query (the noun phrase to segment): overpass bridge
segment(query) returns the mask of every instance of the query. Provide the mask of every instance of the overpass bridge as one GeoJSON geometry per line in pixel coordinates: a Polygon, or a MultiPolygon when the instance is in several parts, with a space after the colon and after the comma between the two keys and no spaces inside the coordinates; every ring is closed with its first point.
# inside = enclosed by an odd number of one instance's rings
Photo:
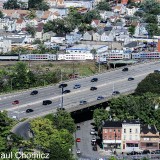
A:
{"type": "MultiPolygon", "coordinates": [[[[160,68],[160,61],[153,62],[148,62],[139,64],[135,64],[131,66],[128,66],[129,70],[128,72],[123,72],[121,68],[117,68],[113,70],[109,70],[103,73],[98,74],[86,77],[65,82],[69,85],[64,89],[68,89],[72,92],[63,95],[63,101],[64,99],[63,105],[65,109],[71,112],[89,107],[106,101],[112,97],[112,92],[117,90],[122,94],[126,94],[134,91],[140,81],[146,77],[149,73],[153,73],[155,70],[160,68]],[[74,84],[81,84],[81,88],[77,89],[73,89],[74,84]],[[88,104],[84,105],[79,105],[81,100],[86,100],[88,104]],[[97,77],[99,81],[95,82],[91,82],[92,77],[97,77]],[[97,96],[102,96],[106,98],[102,100],[97,100],[97,96]],[[90,87],[97,87],[97,90],[93,91],[90,90],[90,87]],[[128,81],[129,76],[135,79],[132,81],[128,81]]],[[[61,90],[58,86],[60,85],[58,84],[54,85],[40,88],[30,89],[31,90],[17,92],[0,96],[0,110],[7,110],[9,117],[15,117],[19,119],[26,118],[32,118],[45,115],[54,112],[56,112],[58,108],[62,105],[62,100],[61,102],[62,97],[61,90]],[[51,100],[52,104],[46,106],[42,104],[43,100],[51,100]],[[36,95],[30,95],[31,91],[36,89],[40,92],[36,95]],[[15,105],[11,104],[15,100],[19,100],[19,104],[15,105]],[[30,109],[30,108],[34,110],[34,112],[26,113],[26,109],[30,109]]]]}

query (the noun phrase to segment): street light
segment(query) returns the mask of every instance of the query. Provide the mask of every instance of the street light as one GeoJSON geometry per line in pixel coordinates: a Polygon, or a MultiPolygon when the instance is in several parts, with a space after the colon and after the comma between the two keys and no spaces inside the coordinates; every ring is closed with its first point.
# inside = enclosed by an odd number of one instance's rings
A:
{"type": "Polygon", "coordinates": [[[11,91],[12,89],[12,83],[14,78],[15,78],[17,77],[13,77],[12,79],[11,77],[11,91]]]}

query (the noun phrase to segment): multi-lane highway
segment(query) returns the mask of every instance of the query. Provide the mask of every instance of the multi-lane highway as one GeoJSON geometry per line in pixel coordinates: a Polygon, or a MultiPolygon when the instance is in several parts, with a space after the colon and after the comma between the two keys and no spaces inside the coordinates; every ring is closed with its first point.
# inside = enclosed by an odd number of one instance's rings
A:
{"type": "MultiPolygon", "coordinates": [[[[128,91],[134,90],[139,82],[147,75],[152,72],[156,69],[160,69],[160,62],[148,62],[150,63],[145,63],[132,66],[129,66],[129,71],[123,72],[121,68],[113,71],[108,71],[104,73],[100,74],[71,81],[67,82],[68,86],[65,89],[71,90],[71,92],[63,95],[64,99],[64,105],[63,105],[66,109],[72,107],[79,105],[80,100],[86,100],[88,103],[96,100],[98,96],[108,97],[112,95],[113,90],[117,90],[121,93],[124,93],[128,91]],[[75,84],[81,84],[81,88],[77,89],[73,89],[75,84]],[[98,77],[98,82],[89,82],[94,77],[98,77]],[[97,87],[97,91],[90,91],[90,87],[97,87]],[[132,81],[128,81],[129,76],[135,79],[132,81]]],[[[58,88],[59,84],[55,85],[37,89],[39,94],[35,95],[30,95],[32,90],[25,91],[21,92],[15,94],[15,93],[7,95],[0,95],[0,110],[7,110],[10,117],[16,116],[18,118],[31,117],[38,116],[49,113],[49,112],[56,111],[56,108],[61,106],[61,90],[62,89],[58,88]],[[52,100],[52,104],[46,106],[42,105],[43,100],[52,100]],[[26,109],[30,108],[34,110],[34,112],[26,113],[26,109]],[[19,100],[19,104],[15,105],[11,104],[15,100],[19,100]]]]}

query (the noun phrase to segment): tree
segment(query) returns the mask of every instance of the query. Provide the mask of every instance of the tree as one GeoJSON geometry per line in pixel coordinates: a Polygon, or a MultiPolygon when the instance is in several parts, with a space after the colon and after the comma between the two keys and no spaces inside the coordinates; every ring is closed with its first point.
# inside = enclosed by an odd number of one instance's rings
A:
{"type": "Polygon", "coordinates": [[[67,112],[62,110],[59,110],[55,116],[54,114],[53,121],[53,122],[58,130],[63,129],[67,129],[70,133],[74,133],[76,128],[75,129],[75,124],[73,119],[71,117],[70,113],[67,112]]]}
{"type": "Polygon", "coordinates": [[[109,160],[117,160],[117,158],[113,156],[109,157],[109,160]]]}
{"type": "Polygon", "coordinates": [[[98,10],[107,11],[111,11],[111,9],[110,4],[106,1],[100,1],[96,6],[97,11],[98,10]]]}
{"type": "Polygon", "coordinates": [[[28,3],[29,10],[30,9],[43,10],[44,11],[49,9],[49,5],[47,4],[48,3],[43,0],[29,0],[28,3]]]}
{"type": "Polygon", "coordinates": [[[0,18],[3,18],[4,16],[2,11],[0,11],[0,18]]]}
{"type": "Polygon", "coordinates": [[[135,91],[135,94],[142,95],[144,93],[149,92],[153,93],[160,94],[160,88],[159,90],[160,86],[160,82],[159,84],[160,80],[160,74],[158,73],[152,73],[150,74],[144,79],[139,83],[135,91]]]}
{"type": "Polygon", "coordinates": [[[43,2],[39,4],[37,9],[44,11],[48,10],[50,8],[48,4],[47,3],[43,1],[43,2]]]}
{"type": "Polygon", "coordinates": [[[95,123],[97,127],[101,127],[102,123],[102,121],[104,121],[108,120],[109,115],[107,110],[103,109],[96,109],[95,111],[94,109],[93,118],[95,123]]]}
{"type": "Polygon", "coordinates": [[[8,1],[4,3],[3,7],[6,9],[19,9],[20,7],[20,5],[19,5],[17,0],[8,0],[8,1]]]}
{"type": "Polygon", "coordinates": [[[149,36],[152,37],[155,35],[159,35],[160,34],[160,30],[157,24],[149,23],[148,25],[147,23],[146,29],[148,33],[149,36]]]}
{"type": "Polygon", "coordinates": [[[94,57],[94,62],[96,60],[97,50],[96,49],[92,49],[90,52],[92,53],[94,57]]]}
{"type": "Polygon", "coordinates": [[[28,17],[29,19],[33,19],[36,18],[36,11],[32,9],[29,11],[28,17]]]}
{"type": "Polygon", "coordinates": [[[135,26],[131,25],[128,29],[129,33],[133,36],[135,32],[135,26]]]}
{"type": "Polygon", "coordinates": [[[101,18],[100,13],[96,10],[92,10],[88,11],[85,15],[84,13],[83,19],[83,22],[89,24],[91,23],[93,19],[97,19],[100,20],[101,18]]]}
{"type": "Polygon", "coordinates": [[[157,15],[150,14],[146,14],[144,20],[145,18],[145,22],[148,23],[157,24],[158,22],[157,15]]]}
{"type": "Polygon", "coordinates": [[[28,25],[26,27],[26,31],[30,34],[31,34],[32,37],[34,37],[36,33],[36,28],[34,26],[28,25]]]}

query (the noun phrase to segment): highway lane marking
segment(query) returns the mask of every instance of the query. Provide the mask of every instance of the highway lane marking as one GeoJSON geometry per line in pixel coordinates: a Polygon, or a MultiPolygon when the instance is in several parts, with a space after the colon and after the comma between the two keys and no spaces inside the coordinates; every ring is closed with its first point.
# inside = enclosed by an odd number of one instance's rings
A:
{"type": "MultiPolygon", "coordinates": [[[[34,105],[37,104],[42,103],[43,100],[38,100],[40,101],[33,102],[26,104],[22,105],[18,105],[15,107],[14,105],[14,108],[5,109],[8,111],[10,111],[20,108],[18,107],[22,108],[26,107],[30,105],[34,105]]],[[[126,81],[126,78],[123,78],[123,79],[115,81],[110,82],[105,84],[105,81],[104,84],[96,86],[98,87],[102,87],[110,85],[116,83],[126,81]]],[[[79,94],[77,93],[88,91],[88,88],[86,88],[82,90],[77,91],[79,90],[70,93],[67,95],[68,94],[63,94],[64,97],[70,96],[74,94],[79,94]]],[[[52,100],[57,99],[62,97],[62,95],[59,95],[55,97],[49,97],[45,98],[48,99],[52,100]]],[[[140,77],[148,74],[149,73],[151,72],[146,72],[146,73],[139,75],[134,76],[134,79],[136,77],[140,77]]]]}

